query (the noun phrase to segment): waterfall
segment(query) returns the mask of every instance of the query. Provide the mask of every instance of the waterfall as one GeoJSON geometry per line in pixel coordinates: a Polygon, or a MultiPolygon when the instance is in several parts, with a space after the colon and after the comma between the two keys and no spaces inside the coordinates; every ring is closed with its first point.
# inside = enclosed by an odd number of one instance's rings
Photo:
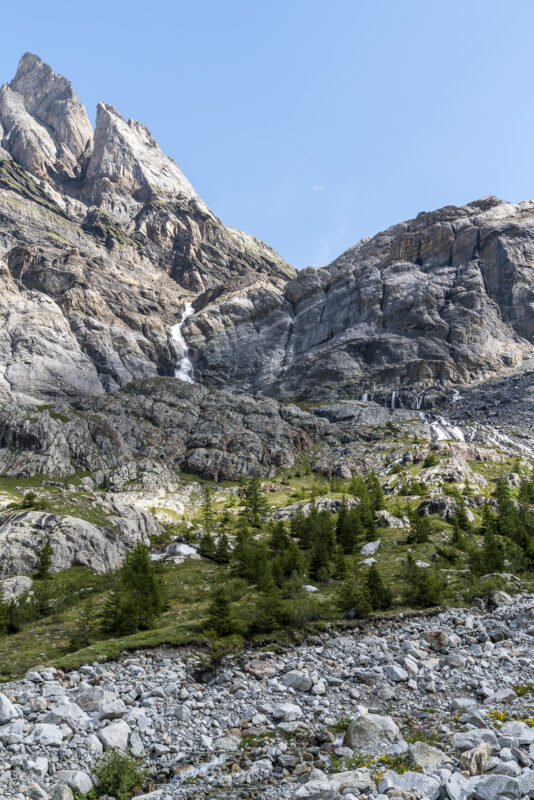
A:
{"type": "Polygon", "coordinates": [[[436,441],[445,440],[465,441],[465,436],[463,430],[446,419],[442,416],[438,416],[436,420],[430,423],[430,426],[436,435],[436,441]]]}
{"type": "Polygon", "coordinates": [[[189,349],[182,332],[182,327],[184,323],[194,312],[193,306],[191,302],[186,302],[180,322],[172,327],[171,332],[172,339],[177,353],[179,357],[175,371],[175,376],[183,381],[190,383],[194,383],[193,372],[193,365],[189,357],[189,349]]]}
{"type": "Polygon", "coordinates": [[[394,410],[396,405],[396,391],[392,391],[391,400],[391,409],[394,410]]]}
{"type": "Polygon", "coordinates": [[[424,396],[424,390],[420,392],[419,392],[416,397],[416,410],[420,410],[424,396]]]}
{"type": "Polygon", "coordinates": [[[364,402],[368,401],[368,393],[363,393],[361,399],[362,402],[364,402]]]}
{"type": "Polygon", "coordinates": [[[418,411],[421,421],[429,425],[433,434],[432,441],[444,441],[448,440],[461,441],[466,441],[466,437],[463,429],[453,423],[442,416],[438,416],[430,415],[422,411],[418,411]]]}

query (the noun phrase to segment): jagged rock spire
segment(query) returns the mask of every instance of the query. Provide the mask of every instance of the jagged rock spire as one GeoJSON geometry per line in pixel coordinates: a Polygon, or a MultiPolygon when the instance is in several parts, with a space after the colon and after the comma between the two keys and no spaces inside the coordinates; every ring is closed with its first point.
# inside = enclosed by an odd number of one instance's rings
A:
{"type": "Polygon", "coordinates": [[[92,142],[92,128],[85,109],[75,94],[70,81],[55,72],[36,55],[27,52],[20,60],[15,77],[9,85],[3,85],[0,90],[0,144],[26,169],[39,177],[53,177],[70,178],[79,176],[82,170],[84,157],[88,157],[92,142]]]}

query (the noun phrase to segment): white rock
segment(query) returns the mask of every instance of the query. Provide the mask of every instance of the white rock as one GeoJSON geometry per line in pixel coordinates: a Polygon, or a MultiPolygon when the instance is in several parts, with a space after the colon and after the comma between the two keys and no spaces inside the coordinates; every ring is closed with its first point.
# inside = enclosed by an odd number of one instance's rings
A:
{"type": "Polygon", "coordinates": [[[0,724],[4,724],[9,722],[18,716],[18,712],[17,711],[11,702],[4,693],[0,693],[0,724]]]}
{"type": "Polygon", "coordinates": [[[303,712],[300,706],[290,703],[283,703],[274,706],[272,714],[276,720],[282,720],[285,722],[291,722],[302,718],[303,712]]]}
{"type": "Polygon", "coordinates": [[[33,727],[28,739],[29,743],[37,743],[46,746],[61,746],[63,739],[63,732],[57,725],[45,723],[39,723],[33,727]]]}
{"type": "Polygon", "coordinates": [[[65,783],[73,790],[83,795],[91,791],[94,786],[90,777],[86,772],[79,770],[60,770],[55,774],[55,779],[65,783]]]}
{"type": "Polygon", "coordinates": [[[44,722],[51,723],[59,725],[65,722],[67,722],[78,728],[85,729],[90,722],[89,716],[75,703],[64,697],[58,703],[51,706],[44,718],[44,722]]]}
{"type": "Polygon", "coordinates": [[[5,602],[10,602],[16,599],[26,592],[28,592],[32,589],[33,583],[32,579],[27,576],[20,575],[5,579],[2,582],[2,588],[5,602]]]}
{"type": "Polygon", "coordinates": [[[367,556],[374,555],[377,551],[380,545],[381,541],[380,539],[370,542],[369,542],[362,546],[360,550],[360,554],[367,556]]]}
{"type": "Polygon", "coordinates": [[[128,709],[122,699],[118,698],[112,693],[99,687],[93,687],[81,693],[78,697],[78,704],[83,711],[91,713],[97,713],[99,719],[114,719],[122,717],[128,709]]]}
{"type": "Polygon", "coordinates": [[[312,681],[308,673],[300,670],[291,670],[283,675],[281,679],[282,683],[289,688],[292,688],[299,691],[307,692],[311,690],[312,686],[312,681]]]}
{"type": "Polygon", "coordinates": [[[128,738],[131,732],[129,725],[124,720],[120,719],[110,723],[110,724],[98,731],[98,735],[105,748],[112,748],[126,750],[128,745],[128,738]]]}

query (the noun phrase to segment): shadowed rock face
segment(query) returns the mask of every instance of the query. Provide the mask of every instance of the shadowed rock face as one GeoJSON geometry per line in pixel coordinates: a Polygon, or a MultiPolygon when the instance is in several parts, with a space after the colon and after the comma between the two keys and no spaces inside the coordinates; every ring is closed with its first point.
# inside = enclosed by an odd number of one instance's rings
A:
{"type": "Polygon", "coordinates": [[[293,405],[282,405],[273,399],[236,396],[227,390],[215,391],[168,377],[134,382],[120,392],[80,399],[74,408],[66,403],[60,403],[52,408],[29,405],[0,397],[0,474],[28,476],[43,473],[67,477],[77,470],[102,471],[102,481],[105,473],[141,458],[200,475],[211,480],[238,480],[242,474],[249,477],[256,473],[266,477],[281,469],[292,467],[299,452],[310,448],[313,441],[325,436],[331,427],[327,421],[304,411],[293,405]]]}
{"type": "Polygon", "coordinates": [[[460,208],[447,207],[395,226],[350,248],[329,266],[295,272],[266,244],[222,224],[204,204],[176,164],[161,151],[146,127],[131,119],[126,122],[112,106],[99,103],[94,131],[70,83],[35,56],[24,55],[13,81],[0,89],[0,287],[8,302],[2,310],[4,326],[0,338],[0,386],[9,391],[56,398],[118,390],[134,379],[174,374],[177,357],[170,330],[181,318],[185,302],[193,300],[195,312],[183,326],[197,379],[209,386],[275,395],[316,392],[316,387],[348,385],[360,391],[394,388],[404,384],[465,383],[510,370],[531,353],[534,334],[532,267],[534,263],[534,204],[512,205],[490,197],[460,208]]]}
{"type": "Polygon", "coordinates": [[[516,365],[532,350],[533,326],[534,204],[526,203],[517,206],[489,198],[461,208],[448,207],[394,227],[349,249],[328,267],[303,270],[280,291],[256,286],[242,292],[235,290],[209,304],[189,322],[190,342],[197,372],[203,380],[217,384],[230,380],[246,389],[284,394],[326,383],[354,382],[364,390],[413,382],[468,382],[516,365]]]}

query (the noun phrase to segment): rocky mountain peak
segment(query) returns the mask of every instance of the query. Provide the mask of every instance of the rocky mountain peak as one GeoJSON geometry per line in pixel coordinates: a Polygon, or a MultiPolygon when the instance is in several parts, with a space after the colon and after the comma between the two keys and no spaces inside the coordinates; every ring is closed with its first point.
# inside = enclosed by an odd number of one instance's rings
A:
{"type": "Polygon", "coordinates": [[[111,211],[126,221],[139,211],[142,205],[154,193],[194,200],[195,204],[207,212],[207,208],[173,160],[162,152],[149,130],[142,124],[132,119],[126,122],[116,109],[108,104],[98,103],[93,150],[87,170],[87,184],[83,193],[89,202],[106,208],[111,206],[111,211]],[[118,209],[117,197],[110,198],[110,189],[114,193],[119,192],[123,201],[122,210],[118,209]]]}
{"type": "Polygon", "coordinates": [[[92,128],[85,109],[75,94],[70,81],[56,73],[36,55],[27,52],[21,59],[14,79],[0,90],[0,133],[2,146],[28,171],[39,177],[54,177],[62,179],[78,177],[82,171],[83,159],[90,149],[92,140],[92,128]]]}

